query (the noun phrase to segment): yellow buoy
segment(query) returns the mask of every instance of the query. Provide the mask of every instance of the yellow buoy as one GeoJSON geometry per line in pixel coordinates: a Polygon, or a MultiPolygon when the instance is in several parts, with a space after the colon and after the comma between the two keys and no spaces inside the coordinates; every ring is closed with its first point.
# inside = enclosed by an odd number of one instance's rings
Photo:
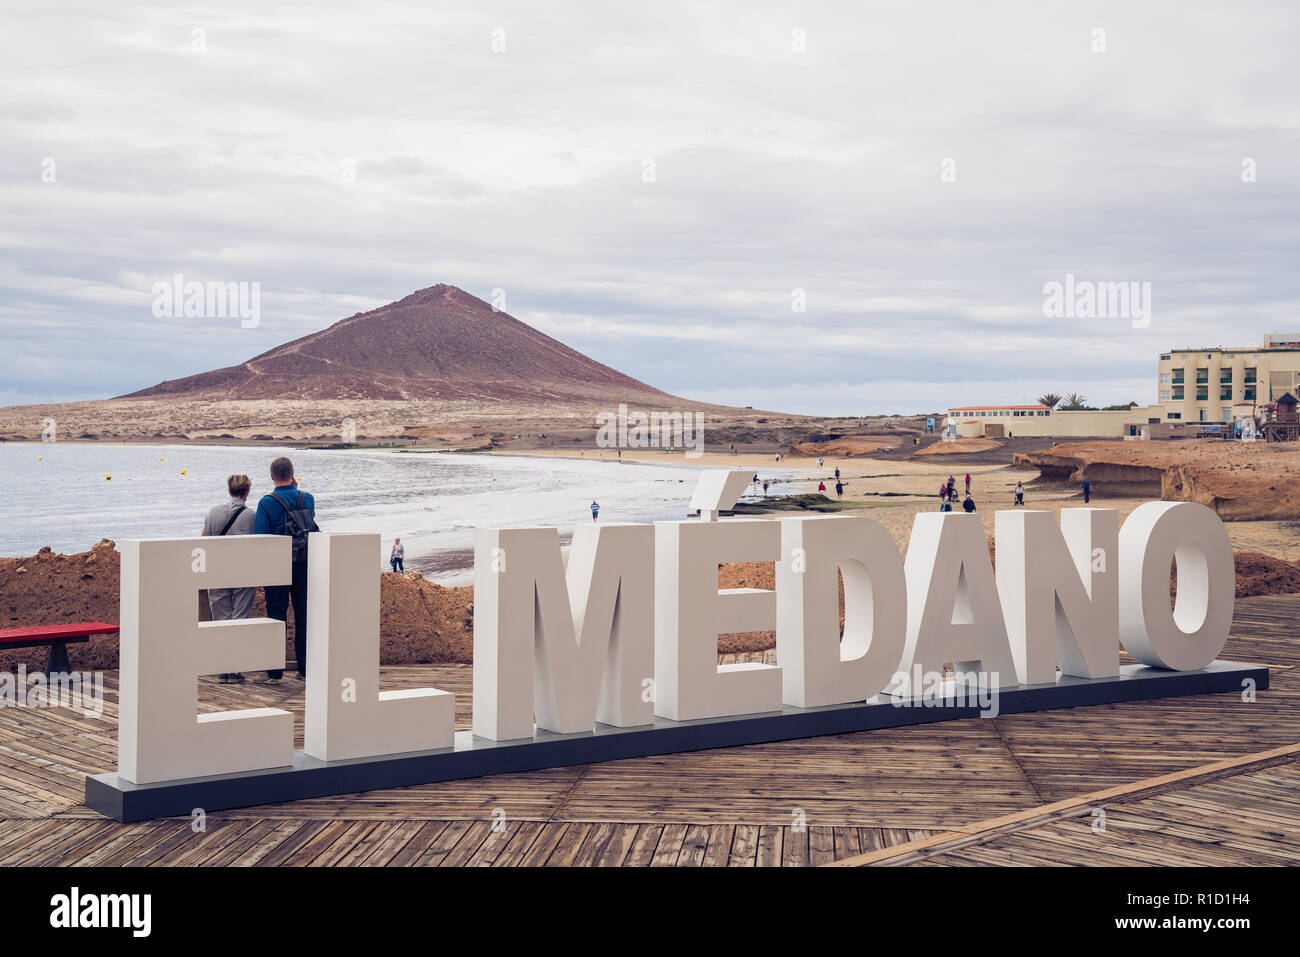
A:
{"type": "Polygon", "coordinates": [[[497,477],[493,477],[492,481],[495,482],[498,480],[497,477]]]}
{"type": "Polygon", "coordinates": [[[38,461],[43,461],[43,456],[38,456],[38,461]]]}
{"type": "Polygon", "coordinates": [[[160,462],[164,462],[166,460],[162,457],[160,457],[160,462]]]}
{"type": "Polygon", "coordinates": [[[187,474],[187,470],[182,468],[181,473],[183,475],[187,474]]]}
{"type": "Polygon", "coordinates": [[[106,480],[111,480],[111,474],[107,472],[105,476],[106,480]]]}

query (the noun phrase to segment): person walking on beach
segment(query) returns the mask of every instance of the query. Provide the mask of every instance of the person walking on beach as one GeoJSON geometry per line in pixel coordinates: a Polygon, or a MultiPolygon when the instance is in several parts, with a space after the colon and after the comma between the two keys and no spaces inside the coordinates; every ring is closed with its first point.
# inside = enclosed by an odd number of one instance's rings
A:
{"type": "Polygon", "coordinates": [[[824,457],[819,456],[817,460],[817,465],[819,469],[823,467],[824,463],[824,457]]]}
{"type": "Polygon", "coordinates": [[[968,472],[965,476],[965,489],[968,494],[970,491],[972,477],[968,472]]]}
{"type": "Polygon", "coordinates": [[[967,490],[962,506],[965,512],[972,513],[976,510],[976,506],[970,493],[967,490]]]}
{"type": "Polygon", "coordinates": [[[593,522],[598,521],[599,505],[594,499],[590,506],[591,513],[593,522]]]}
{"type": "Polygon", "coordinates": [[[947,480],[947,489],[949,501],[954,502],[956,501],[955,494],[955,476],[950,475],[947,480]]]}
{"type": "Polygon", "coordinates": [[[1082,481],[1082,488],[1085,504],[1089,503],[1090,499],[1090,492],[1091,484],[1089,479],[1085,477],[1082,481]]]}
{"type": "Polygon", "coordinates": [[[1023,506],[1024,502],[1024,490],[1023,485],[1019,480],[1015,486],[1014,495],[1014,505],[1019,506],[1023,506]]]}
{"type": "MultiPolygon", "coordinates": [[[[253,533],[255,512],[247,507],[246,503],[251,487],[251,480],[245,475],[229,475],[227,482],[229,495],[226,500],[212,507],[206,515],[201,536],[247,535],[253,533]]],[[[208,598],[213,622],[251,618],[256,588],[233,588],[208,589],[208,598]]],[[[218,680],[223,684],[244,682],[245,676],[241,673],[221,673],[218,680]]]]}
{"type": "Polygon", "coordinates": [[[838,483],[839,479],[840,481],[841,473],[839,467],[835,467],[834,472],[834,476],[838,483]]]}
{"type": "Polygon", "coordinates": [[[404,572],[404,546],[402,546],[400,538],[397,538],[390,553],[390,564],[394,573],[400,572],[404,572]]]}
{"type": "Polygon", "coordinates": [[[824,481],[819,481],[818,491],[825,494],[827,487],[824,481]]]}
{"type": "Polygon", "coordinates": [[[766,498],[768,494],[769,482],[765,479],[762,483],[763,496],[766,498]]]}
{"type": "MultiPolygon", "coordinates": [[[[287,623],[289,604],[293,609],[295,632],[294,642],[299,678],[305,678],[306,666],[307,592],[307,534],[319,530],[315,522],[314,496],[298,489],[292,462],[286,457],[278,457],[270,464],[270,474],[275,488],[258,502],[253,534],[285,535],[292,537],[292,562],[291,585],[265,585],[267,617],[287,623]]],[[[254,679],[261,684],[278,684],[283,676],[283,670],[268,670],[263,679],[254,679]]]]}
{"type": "Polygon", "coordinates": [[[835,487],[838,499],[842,499],[844,487],[845,487],[841,481],[837,480],[835,487]]]}

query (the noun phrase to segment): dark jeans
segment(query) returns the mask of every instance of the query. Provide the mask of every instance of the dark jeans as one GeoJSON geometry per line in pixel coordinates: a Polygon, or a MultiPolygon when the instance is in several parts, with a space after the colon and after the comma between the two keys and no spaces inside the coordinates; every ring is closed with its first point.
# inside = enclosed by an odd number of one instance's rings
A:
{"type": "MultiPolygon", "coordinates": [[[[294,562],[292,566],[292,585],[265,586],[267,617],[287,623],[288,605],[292,602],[295,629],[294,645],[299,675],[305,675],[306,665],[307,589],[307,562],[294,562]]],[[[282,670],[272,670],[267,672],[271,678],[280,678],[283,674],[282,670]]]]}
{"type": "Polygon", "coordinates": [[[398,558],[394,557],[390,562],[393,572],[404,571],[404,563],[402,558],[398,558]]]}

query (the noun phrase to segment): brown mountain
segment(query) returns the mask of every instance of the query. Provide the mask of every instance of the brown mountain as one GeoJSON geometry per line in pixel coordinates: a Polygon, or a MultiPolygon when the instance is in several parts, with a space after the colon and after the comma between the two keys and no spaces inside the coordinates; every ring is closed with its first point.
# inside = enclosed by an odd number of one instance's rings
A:
{"type": "Polygon", "coordinates": [[[698,405],[676,398],[591,359],[454,286],[440,283],[380,308],[343,319],[325,329],[277,347],[239,365],[164,382],[122,398],[373,400],[441,399],[486,402],[570,403],[601,399],[658,406],[671,401],[679,408],[698,405]]]}

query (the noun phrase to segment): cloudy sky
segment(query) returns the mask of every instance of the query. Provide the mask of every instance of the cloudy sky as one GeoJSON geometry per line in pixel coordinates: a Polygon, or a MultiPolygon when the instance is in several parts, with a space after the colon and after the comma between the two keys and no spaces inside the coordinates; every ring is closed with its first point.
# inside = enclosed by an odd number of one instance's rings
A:
{"type": "Polygon", "coordinates": [[[800,412],[859,414],[1031,400],[1046,390],[1083,392],[1092,402],[1154,401],[1156,355],[1167,348],[1255,344],[1266,331],[1300,331],[1300,7],[1290,3],[997,3],[754,3],[141,3],[72,1],[10,10],[0,40],[0,405],[104,397],[246,359],[272,346],[442,281],[485,298],[502,289],[507,311],[584,352],[664,389],[695,398],[800,412]],[[261,283],[261,322],[153,316],[153,285],[178,273],[188,281],[261,283]],[[1044,285],[1072,274],[1081,282],[1150,282],[1150,318],[1044,316],[1044,285]]]}

